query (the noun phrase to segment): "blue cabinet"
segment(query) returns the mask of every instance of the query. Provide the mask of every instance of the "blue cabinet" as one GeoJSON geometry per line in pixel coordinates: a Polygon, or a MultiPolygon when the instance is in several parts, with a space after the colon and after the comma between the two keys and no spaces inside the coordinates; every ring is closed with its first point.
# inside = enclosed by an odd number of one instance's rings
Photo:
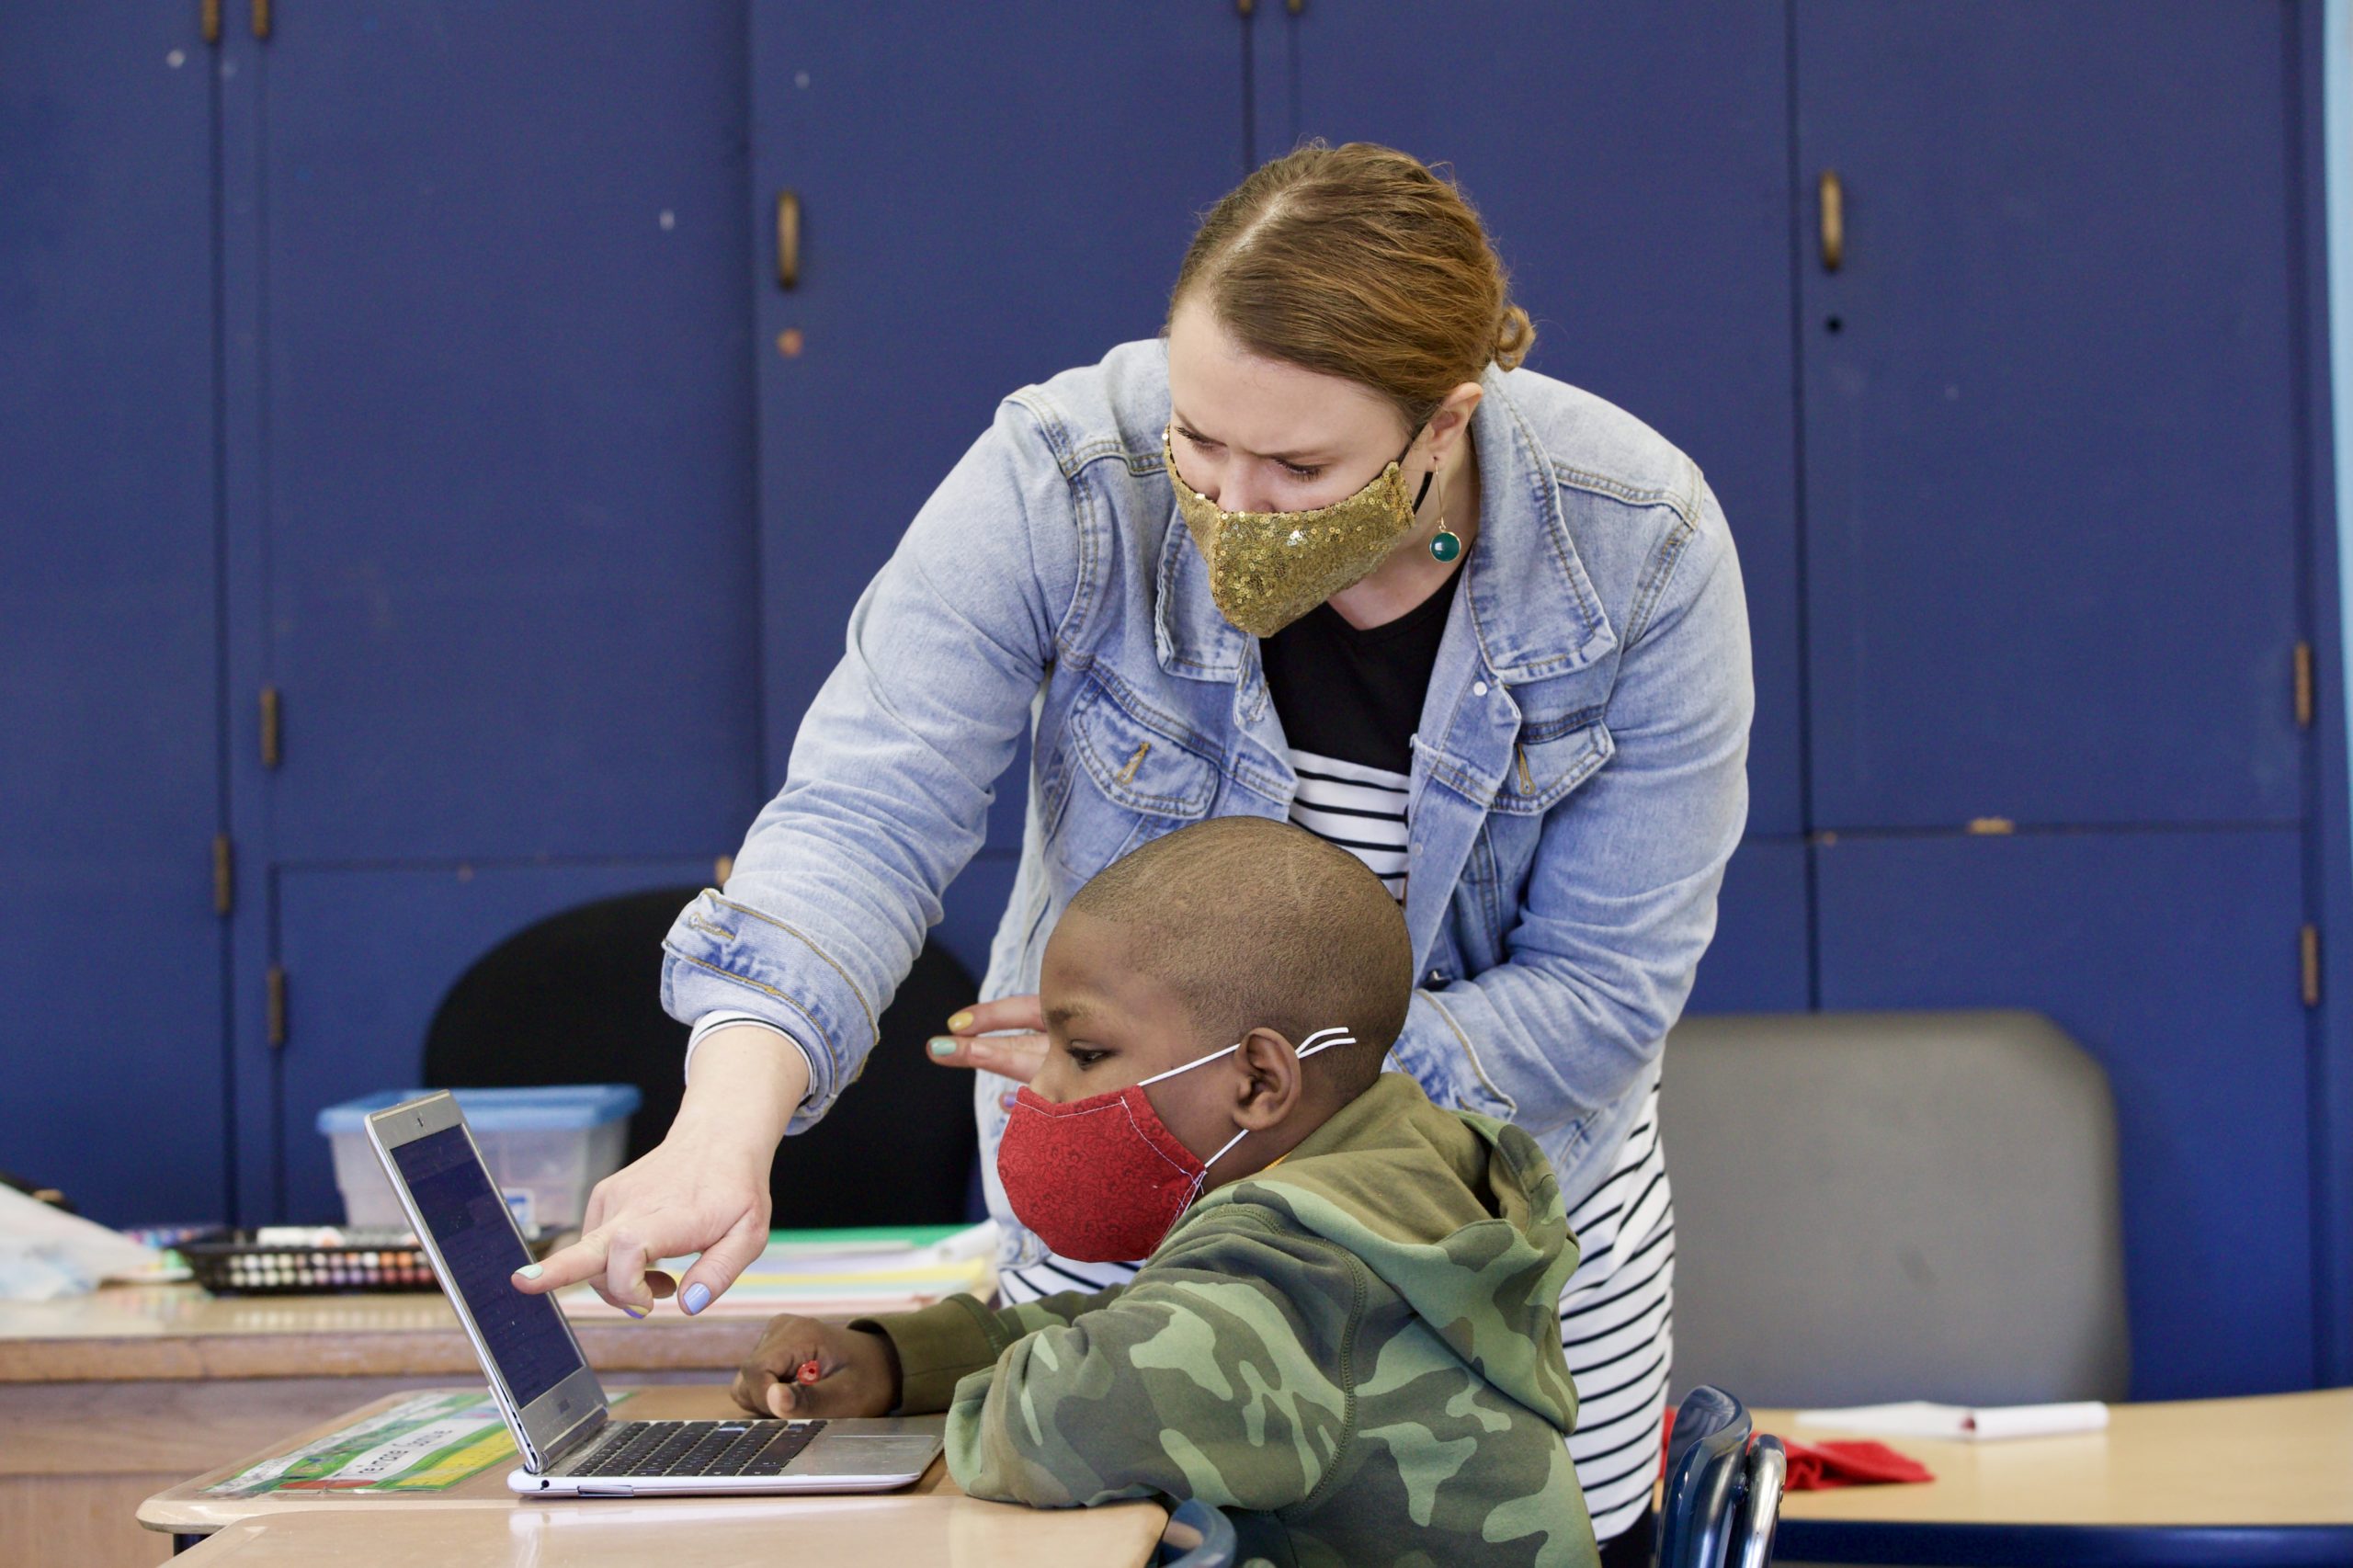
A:
{"type": "Polygon", "coordinates": [[[10,16],[0,141],[0,1167],[64,1190],[92,1217],[117,1225],[223,1213],[228,1189],[228,1077],[222,1028],[224,926],[214,907],[213,839],[224,825],[221,778],[211,60],[199,34],[197,8],[54,6],[10,16]]]}
{"type": "Polygon", "coordinates": [[[2064,824],[2294,822],[2302,814],[2302,751],[2292,700],[2301,602],[2296,206],[2287,7],[2180,0],[2106,0],[2061,7],[1957,0],[1797,0],[1796,60],[1800,235],[1813,827],[1957,827],[1977,817],[2064,824]],[[1840,265],[1826,268],[1818,228],[1821,180],[1835,176],[1844,212],[1840,265]]]}
{"type": "Polygon", "coordinates": [[[1822,1006],[1832,1009],[2027,1006],[2048,1015],[2095,1055],[2108,1072],[2118,1112],[2135,1398],[2188,1398],[2311,1386],[2315,1378],[2309,1051],[2293,914],[2304,872],[2299,831],[2261,829],[1836,838],[1817,847],[1822,1006]]]}
{"type": "MultiPolygon", "coordinates": [[[[733,846],[760,801],[752,472],[750,311],[744,290],[746,98],[740,6],[676,7],[652,26],[642,6],[608,3],[460,7],[282,6],[258,70],[233,95],[229,133],[251,163],[248,196],[259,215],[256,437],[269,454],[251,510],[233,519],[260,543],[259,615],[239,629],[258,679],[283,693],[284,765],[243,779],[267,796],[268,852],[278,863],[488,857],[714,855],[733,846]]],[[[241,722],[255,695],[232,692],[241,722]]]]}
{"type": "Polygon", "coordinates": [[[1802,839],[1764,836],[1752,833],[1739,846],[1727,866],[1718,904],[1716,934],[1699,965],[1686,1011],[1692,1014],[1806,1011],[1811,1006],[1813,933],[1808,845],[1802,839]]]}
{"type": "MultiPolygon", "coordinates": [[[[1238,17],[1219,5],[1145,6],[1088,20],[1042,6],[926,6],[907,48],[880,47],[873,11],[756,0],[752,10],[754,296],[757,302],[762,648],[768,771],[777,783],[806,705],[842,653],[846,614],[928,494],[1014,390],[1156,332],[1195,218],[1243,173],[1238,17]]],[[[1000,783],[989,844],[1008,852],[1019,844],[1026,755],[1000,783]]]]}
{"type": "Polygon", "coordinates": [[[2328,1017],[2302,1001],[2299,930],[2347,870],[2325,863],[2306,787],[2320,733],[2299,724],[2298,668],[2310,576],[2301,226],[2312,219],[2302,175],[2311,8],[2113,1],[2072,6],[1795,0],[1794,51],[1812,824],[1816,830],[1818,1004],[1825,1008],[1995,1006],[2047,1012],[2102,1058],[2119,1106],[2138,1395],[2173,1396],[2302,1386],[2342,1370],[2316,1358],[2314,1286],[2341,1270],[2347,1243],[2311,1206],[2338,1133],[2316,1119],[2311,1093],[2328,1017]]]}
{"type": "Polygon", "coordinates": [[[751,304],[744,290],[748,100],[743,7],[709,5],[647,18],[618,2],[428,11],[399,6],[280,6],[267,42],[233,25],[221,44],[227,323],[228,773],[239,857],[272,897],[240,903],[233,964],[241,1212],[251,1220],[333,1210],[312,1116],[321,1104],[415,1080],[425,1020],[465,964],[563,901],[649,885],[709,882],[767,794],[760,753],[751,304]],[[265,689],[278,700],[273,763],[258,716],[265,689]]]}

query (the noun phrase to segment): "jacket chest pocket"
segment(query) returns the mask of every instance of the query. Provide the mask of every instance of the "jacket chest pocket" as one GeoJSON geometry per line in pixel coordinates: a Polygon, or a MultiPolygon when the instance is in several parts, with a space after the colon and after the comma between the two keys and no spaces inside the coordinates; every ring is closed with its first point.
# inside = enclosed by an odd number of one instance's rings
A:
{"type": "Polygon", "coordinates": [[[1515,690],[1523,716],[1510,765],[1492,805],[1493,812],[1518,816],[1540,816],[1589,779],[1614,756],[1614,741],[1603,719],[1614,676],[1614,660],[1606,665],[1515,690]]]}
{"type": "Polygon", "coordinates": [[[1549,812],[1595,776],[1614,756],[1615,742],[1603,720],[1611,671],[1586,671],[1514,691],[1523,705],[1520,729],[1462,876],[1454,915],[1461,929],[1462,956],[1473,974],[1488,963],[1504,961],[1508,933],[1524,901],[1549,812]]]}
{"type": "Polygon", "coordinates": [[[1139,845],[1207,815],[1215,799],[1221,775],[1216,762],[1131,713],[1101,687],[1093,687],[1074,708],[1064,724],[1059,755],[1049,773],[1061,799],[1051,820],[1049,858],[1076,885],[1139,845]]]}

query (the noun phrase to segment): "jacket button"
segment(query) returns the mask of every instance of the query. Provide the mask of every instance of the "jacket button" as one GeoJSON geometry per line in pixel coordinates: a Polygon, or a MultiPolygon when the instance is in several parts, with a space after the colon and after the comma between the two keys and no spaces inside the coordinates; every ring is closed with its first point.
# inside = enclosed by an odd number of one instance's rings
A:
{"type": "Polygon", "coordinates": [[[1489,688],[1488,684],[1483,679],[1474,682],[1472,689],[1474,696],[1484,697],[1488,692],[1489,688]]]}

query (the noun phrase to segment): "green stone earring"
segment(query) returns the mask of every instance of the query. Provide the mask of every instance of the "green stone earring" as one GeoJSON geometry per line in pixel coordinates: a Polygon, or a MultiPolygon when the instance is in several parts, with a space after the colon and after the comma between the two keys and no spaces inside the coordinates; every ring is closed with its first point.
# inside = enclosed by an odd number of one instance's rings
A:
{"type": "Polygon", "coordinates": [[[1442,564],[1451,562],[1460,556],[1462,547],[1461,538],[1447,528],[1444,514],[1444,496],[1441,491],[1439,528],[1429,542],[1428,549],[1434,559],[1442,564]]]}

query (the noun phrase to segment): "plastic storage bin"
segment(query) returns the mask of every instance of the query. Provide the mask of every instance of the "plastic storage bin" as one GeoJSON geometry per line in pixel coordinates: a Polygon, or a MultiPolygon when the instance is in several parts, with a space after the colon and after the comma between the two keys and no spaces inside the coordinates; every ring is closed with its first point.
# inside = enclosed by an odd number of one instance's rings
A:
{"type": "MultiPolygon", "coordinates": [[[[629,1117],[641,1101],[634,1085],[600,1085],[454,1090],[454,1094],[496,1183],[524,1230],[556,1231],[578,1225],[592,1187],[622,1165],[629,1117]]],[[[365,1117],[432,1090],[386,1090],[323,1109],[317,1118],[317,1129],[330,1139],[335,1176],[344,1199],[347,1225],[407,1227],[405,1218],[367,1137],[365,1117]]]]}

